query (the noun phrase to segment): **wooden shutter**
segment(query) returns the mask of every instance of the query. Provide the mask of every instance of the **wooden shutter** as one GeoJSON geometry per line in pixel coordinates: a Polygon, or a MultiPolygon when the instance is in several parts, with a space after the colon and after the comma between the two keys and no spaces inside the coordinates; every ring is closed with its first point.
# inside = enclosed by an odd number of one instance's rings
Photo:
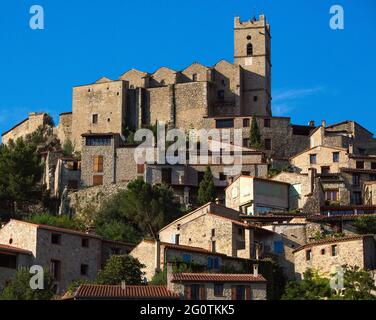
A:
{"type": "Polygon", "coordinates": [[[205,285],[201,285],[200,288],[199,297],[200,295],[200,300],[206,300],[206,289],[205,285]]]}
{"type": "Polygon", "coordinates": [[[236,300],[236,286],[232,286],[231,289],[231,300],[236,300]]]}
{"type": "Polygon", "coordinates": [[[95,173],[99,173],[103,172],[103,156],[96,156],[94,157],[93,166],[93,170],[95,173]]]}
{"type": "Polygon", "coordinates": [[[184,288],[184,296],[185,300],[191,300],[191,286],[189,285],[185,285],[184,288]]]}
{"type": "Polygon", "coordinates": [[[251,288],[250,286],[246,286],[245,291],[245,300],[252,300],[251,288]]]}
{"type": "Polygon", "coordinates": [[[103,176],[101,175],[94,175],[93,178],[93,186],[103,185],[103,176]]]}

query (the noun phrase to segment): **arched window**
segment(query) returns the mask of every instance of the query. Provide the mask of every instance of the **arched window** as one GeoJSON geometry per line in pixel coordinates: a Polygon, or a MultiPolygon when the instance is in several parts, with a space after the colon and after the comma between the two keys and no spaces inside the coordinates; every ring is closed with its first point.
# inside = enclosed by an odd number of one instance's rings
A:
{"type": "Polygon", "coordinates": [[[253,54],[253,47],[252,43],[248,43],[247,46],[247,56],[252,56],[253,54]]]}

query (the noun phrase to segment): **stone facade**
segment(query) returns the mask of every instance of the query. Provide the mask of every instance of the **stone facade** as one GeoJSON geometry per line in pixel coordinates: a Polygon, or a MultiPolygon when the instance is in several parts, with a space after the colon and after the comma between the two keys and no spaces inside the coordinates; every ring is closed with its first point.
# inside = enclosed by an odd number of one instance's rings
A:
{"type": "Polygon", "coordinates": [[[59,116],[59,123],[57,129],[57,135],[62,145],[67,141],[72,141],[72,112],[64,112],[66,113],[61,113],[59,116]]]}
{"type": "Polygon", "coordinates": [[[7,144],[10,139],[15,140],[20,137],[24,137],[29,134],[35,131],[40,126],[44,125],[49,124],[49,117],[47,113],[41,112],[42,113],[35,112],[31,112],[33,113],[29,113],[28,118],[27,118],[10,129],[2,134],[2,143],[7,144]]]}
{"type": "Polygon", "coordinates": [[[122,243],[110,244],[103,242],[101,237],[91,234],[71,230],[40,225],[22,221],[10,220],[0,231],[0,244],[10,244],[16,248],[22,249],[30,251],[31,255],[29,262],[29,266],[34,265],[39,265],[50,270],[55,279],[58,294],[64,292],[69,285],[76,280],[83,279],[91,281],[95,279],[100,268],[108,257],[108,249],[103,250],[106,254],[102,256],[102,247],[107,248],[119,247],[128,252],[130,251],[130,246],[122,243]]]}
{"type": "Polygon", "coordinates": [[[363,269],[372,270],[376,268],[375,244],[373,236],[361,236],[357,235],[340,238],[331,238],[309,243],[301,247],[294,251],[295,269],[296,276],[299,280],[308,268],[318,269],[323,275],[329,276],[333,266],[341,266],[346,265],[353,266],[357,266],[363,269]]]}

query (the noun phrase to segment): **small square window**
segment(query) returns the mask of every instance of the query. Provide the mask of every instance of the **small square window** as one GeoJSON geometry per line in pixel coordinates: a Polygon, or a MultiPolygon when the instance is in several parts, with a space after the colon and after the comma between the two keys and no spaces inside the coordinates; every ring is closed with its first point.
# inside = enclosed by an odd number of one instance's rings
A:
{"type": "Polygon", "coordinates": [[[82,276],[86,276],[88,275],[88,271],[89,267],[87,264],[81,264],[81,272],[80,272],[82,276]]]}
{"type": "Polygon", "coordinates": [[[92,122],[93,124],[97,124],[98,122],[98,114],[93,114],[92,117],[92,122]]]}
{"type": "Polygon", "coordinates": [[[82,247],[87,248],[89,247],[89,239],[87,238],[82,238],[82,247]]]}
{"type": "Polygon", "coordinates": [[[321,173],[324,174],[329,174],[330,172],[330,166],[322,166],[321,169],[321,173]]]}
{"type": "Polygon", "coordinates": [[[61,235],[59,234],[53,234],[55,233],[51,234],[51,243],[53,244],[60,245],[61,243],[61,235]]]}
{"type": "Polygon", "coordinates": [[[271,126],[271,120],[269,119],[264,119],[264,127],[270,128],[271,126]]]}
{"type": "Polygon", "coordinates": [[[248,148],[249,146],[249,138],[244,138],[243,141],[243,147],[248,148]]]}
{"type": "Polygon", "coordinates": [[[223,173],[220,173],[219,176],[219,180],[222,181],[226,181],[227,180],[227,176],[223,173]]]}
{"type": "Polygon", "coordinates": [[[337,256],[338,252],[338,250],[337,245],[332,245],[331,248],[331,255],[333,256],[337,256]]]}
{"type": "Polygon", "coordinates": [[[317,162],[317,155],[315,154],[311,154],[309,155],[310,159],[310,164],[316,164],[317,162]]]}
{"type": "Polygon", "coordinates": [[[325,249],[321,249],[320,251],[321,255],[325,255],[325,249]]]}
{"type": "Polygon", "coordinates": [[[356,161],[356,168],[359,169],[364,169],[364,161],[356,161]]]}
{"type": "Polygon", "coordinates": [[[192,79],[195,83],[197,80],[197,74],[192,74],[192,79]]]}
{"type": "Polygon", "coordinates": [[[271,150],[272,148],[272,143],[271,139],[266,139],[265,138],[264,143],[265,150],[271,150]]]}
{"type": "Polygon", "coordinates": [[[256,102],[258,101],[258,96],[253,96],[253,101],[256,102]]]}
{"type": "Polygon", "coordinates": [[[339,161],[339,152],[333,152],[333,161],[334,163],[338,163],[339,161]]]}
{"type": "Polygon", "coordinates": [[[245,118],[244,120],[243,118],[243,127],[249,127],[250,125],[250,119],[249,118],[245,118]]]}
{"type": "Polygon", "coordinates": [[[372,170],[376,170],[376,162],[371,162],[371,168],[372,170]]]}

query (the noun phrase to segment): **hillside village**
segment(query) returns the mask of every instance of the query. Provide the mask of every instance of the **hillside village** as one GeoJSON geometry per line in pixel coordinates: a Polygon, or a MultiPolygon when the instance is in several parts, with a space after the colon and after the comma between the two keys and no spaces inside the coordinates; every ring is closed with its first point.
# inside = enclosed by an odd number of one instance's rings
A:
{"type": "MultiPolygon", "coordinates": [[[[271,68],[271,29],[264,15],[246,21],[234,19],[234,62],[221,60],[212,67],[195,62],[179,72],[163,66],[153,73],[132,69],[113,80],[103,76],[94,83],[73,87],[72,110],[60,114],[59,123],[55,126],[46,112],[33,112],[23,121],[2,134],[2,148],[14,148],[16,141],[30,141],[35,133],[42,132],[45,136],[43,147],[37,148],[42,167],[38,182],[44,189],[44,200],[37,204],[22,206],[18,203],[28,199],[12,199],[2,218],[3,222],[0,231],[0,293],[15,276],[19,267],[49,266],[57,294],[68,299],[136,299],[249,300],[279,299],[284,292],[277,292],[289,281],[304,281],[308,271],[317,269],[322,277],[329,279],[335,267],[345,266],[361,270],[376,282],[376,140],[371,132],[354,121],[348,120],[334,124],[309,122],[305,125],[292,124],[289,117],[272,116],[271,68]],[[197,143],[198,152],[208,152],[212,160],[206,165],[189,160],[185,165],[153,162],[136,163],[133,156],[139,144],[134,140],[134,133],[141,128],[154,129],[158,122],[169,128],[230,131],[229,153],[241,155],[242,172],[232,175],[225,173],[224,150],[217,150],[215,139],[211,140],[206,151],[197,143]],[[122,237],[112,237],[96,233],[95,222],[99,219],[104,225],[121,204],[131,213],[131,192],[139,198],[153,192],[148,202],[163,198],[169,190],[172,203],[161,201],[161,210],[151,211],[151,222],[140,213],[122,237]],[[98,274],[112,257],[121,255],[133,257],[141,264],[142,283],[95,283],[98,274]],[[27,219],[25,215],[46,211],[65,220],[80,219],[84,224],[79,228],[27,219]],[[241,145],[235,144],[234,129],[242,129],[241,145]],[[141,233],[133,225],[145,223],[148,232],[141,233]],[[66,294],[69,287],[79,280],[84,280],[70,294],[66,294]],[[109,214],[98,218],[104,206],[109,214]]],[[[376,291],[374,285],[370,290],[371,297],[376,291]]],[[[156,152],[153,144],[150,152],[156,152]]]]}

